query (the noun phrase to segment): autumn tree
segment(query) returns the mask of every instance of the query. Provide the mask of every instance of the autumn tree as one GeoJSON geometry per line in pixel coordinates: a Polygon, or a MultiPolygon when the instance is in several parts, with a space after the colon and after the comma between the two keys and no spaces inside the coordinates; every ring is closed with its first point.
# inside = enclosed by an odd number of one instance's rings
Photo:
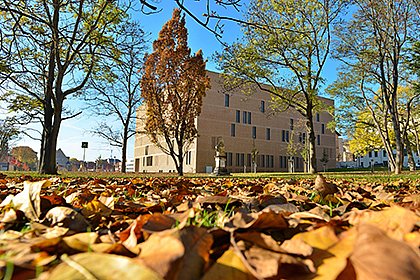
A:
{"type": "Polygon", "coordinates": [[[9,70],[1,74],[2,82],[7,81],[8,92],[7,101],[18,111],[27,111],[34,108],[38,111],[42,130],[39,173],[53,174],[57,173],[56,164],[56,149],[58,135],[62,121],[78,115],[66,107],[66,100],[84,89],[105,49],[112,47],[114,27],[126,16],[125,7],[118,7],[116,2],[104,0],[94,1],[89,0],[77,1],[42,0],[15,1],[4,0],[0,2],[0,10],[2,17],[0,24],[4,40],[11,42],[10,55],[6,56],[6,65],[9,70]],[[27,102],[39,106],[26,106],[27,102]]]}
{"type": "MultiPolygon", "coordinates": [[[[352,17],[337,25],[335,31],[336,40],[335,45],[335,57],[343,63],[338,80],[334,87],[337,94],[342,97],[345,103],[368,109],[386,150],[388,154],[390,167],[397,174],[401,172],[403,163],[404,151],[404,139],[408,127],[402,119],[402,112],[408,113],[407,119],[410,119],[410,110],[420,95],[416,93],[401,103],[401,96],[398,91],[399,87],[409,85],[410,78],[405,61],[411,40],[419,37],[419,14],[415,11],[416,1],[384,0],[380,1],[368,0],[354,0],[352,17]],[[388,123],[393,124],[389,130],[388,123]],[[392,153],[395,148],[396,154],[392,153]]],[[[349,106],[350,110],[355,110],[349,106]]]]}
{"type": "Polygon", "coordinates": [[[126,169],[128,139],[136,134],[135,129],[136,109],[141,104],[140,87],[140,82],[146,46],[145,34],[138,24],[131,22],[127,22],[121,25],[114,40],[114,47],[120,51],[118,55],[109,54],[110,59],[102,61],[98,70],[94,74],[88,86],[89,90],[85,96],[85,99],[89,105],[88,108],[94,116],[100,116],[104,121],[100,122],[97,127],[92,130],[92,133],[108,141],[110,145],[121,148],[122,160],[122,164],[121,171],[125,173],[126,169]]]}
{"type": "Polygon", "coordinates": [[[158,38],[153,44],[153,52],[147,56],[144,67],[144,72],[141,82],[141,88],[146,108],[145,132],[154,144],[173,159],[179,175],[183,175],[183,161],[186,151],[197,135],[197,131],[195,123],[196,118],[201,112],[202,101],[206,90],[211,85],[205,70],[205,63],[200,49],[195,55],[191,55],[191,51],[187,44],[187,30],[185,26],[185,16],[181,16],[180,10],[175,8],[172,18],[163,26],[158,38]]]}
{"type": "Polygon", "coordinates": [[[17,159],[20,162],[28,165],[31,170],[35,170],[37,167],[37,160],[38,162],[37,154],[33,149],[27,146],[19,146],[11,149],[11,155],[17,159]]]}
{"type": "Polygon", "coordinates": [[[317,171],[317,159],[315,145],[314,114],[323,107],[318,96],[323,81],[322,72],[330,52],[331,36],[330,31],[332,23],[337,18],[342,7],[342,1],[326,0],[319,1],[293,0],[280,1],[252,0],[243,22],[244,35],[239,41],[226,48],[218,57],[229,87],[241,87],[247,89],[255,86],[273,97],[278,107],[282,106],[284,110],[292,108],[299,112],[306,120],[306,128],[308,133],[310,166],[309,172],[313,173],[317,171]]]}

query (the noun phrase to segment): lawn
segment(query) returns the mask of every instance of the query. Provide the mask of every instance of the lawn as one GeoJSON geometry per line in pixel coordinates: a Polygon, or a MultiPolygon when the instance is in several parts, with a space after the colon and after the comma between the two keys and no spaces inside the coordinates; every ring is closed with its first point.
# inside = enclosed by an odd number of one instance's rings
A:
{"type": "Polygon", "coordinates": [[[234,174],[228,177],[212,177],[207,174],[188,174],[184,177],[168,174],[67,173],[59,176],[47,177],[29,173],[6,172],[0,175],[0,274],[4,279],[289,279],[415,279],[420,275],[419,232],[420,175],[407,172],[397,176],[384,172],[372,173],[359,171],[354,173],[328,172],[323,176],[283,173],[234,174]]]}

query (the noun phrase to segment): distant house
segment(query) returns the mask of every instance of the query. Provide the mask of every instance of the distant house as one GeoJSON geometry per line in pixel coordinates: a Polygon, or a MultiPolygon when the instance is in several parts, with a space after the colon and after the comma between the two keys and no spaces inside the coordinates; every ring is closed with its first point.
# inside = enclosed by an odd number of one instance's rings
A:
{"type": "Polygon", "coordinates": [[[62,150],[61,151],[61,148],[56,151],[56,159],[57,169],[60,170],[69,170],[71,165],[69,160],[70,158],[66,156],[62,150]]]}

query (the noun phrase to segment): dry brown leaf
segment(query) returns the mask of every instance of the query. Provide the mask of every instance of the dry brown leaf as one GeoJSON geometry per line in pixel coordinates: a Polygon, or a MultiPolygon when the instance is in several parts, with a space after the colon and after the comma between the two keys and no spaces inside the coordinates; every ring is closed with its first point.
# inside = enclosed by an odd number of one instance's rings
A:
{"type": "Polygon", "coordinates": [[[416,214],[409,210],[402,207],[397,206],[393,206],[381,211],[373,211],[369,210],[359,211],[352,211],[349,215],[348,220],[350,224],[355,225],[362,223],[366,223],[374,225],[385,231],[390,237],[400,241],[403,240],[405,234],[410,233],[413,229],[416,224],[420,222],[420,218],[416,214]]]}
{"type": "Polygon", "coordinates": [[[316,176],[314,188],[318,191],[321,196],[325,196],[329,194],[333,194],[338,192],[338,188],[335,184],[327,182],[323,176],[319,174],[317,177],[316,176]]]}
{"type": "Polygon", "coordinates": [[[141,251],[139,255],[139,259],[155,271],[162,277],[168,276],[172,269],[176,268],[175,266],[175,262],[184,256],[185,252],[184,246],[178,235],[172,231],[168,230],[152,234],[147,240],[140,245],[141,251]]]}
{"type": "Polygon", "coordinates": [[[112,214],[112,209],[109,208],[103,203],[99,200],[98,199],[94,199],[86,204],[84,208],[82,209],[81,213],[82,213],[84,217],[90,217],[94,215],[100,215],[106,217],[112,214]]]}
{"type": "Polygon", "coordinates": [[[60,207],[55,207],[48,211],[43,221],[44,224],[47,224],[52,227],[53,226],[66,227],[74,231],[79,232],[86,231],[89,226],[89,224],[83,216],[71,208],[59,206],[60,207]]]}
{"type": "Polygon", "coordinates": [[[356,272],[358,279],[363,279],[367,280],[374,279],[398,279],[403,280],[418,279],[420,272],[420,258],[419,254],[406,244],[388,237],[386,233],[377,227],[370,224],[362,224],[357,227],[358,233],[355,245],[354,251],[350,258],[356,272]]]}
{"type": "Polygon", "coordinates": [[[269,208],[268,208],[256,213],[237,212],[231,220],[225,226],[226,231],[234,231],[239,228],[243,229],[247,228],[248,229],[257,229],[261,230],[266,229],[284,229],[288,227],[288,225],[282,213],[277,213],[273,211],[269,208]]]}
{"type": "Polygon", "coordinates": [[[97,242],[99,234],[95,232],[84,232],[82,233],[74,234],[74,235],[66,237],[63,238],[63,242],[70,248],[81,252],[87,252],[91,250],[91,246],[97,242]]]}
{"type": "Polygon", "coordinates": [[[259,232],[253,231],[250,231],[246,232],[236,232],[234,236],[236,240],[242,240],[253,243],[254,244],[262,248],[270,250],[276,252],[287,252],[283,249],[282,249],[278,242],[275,240],[269,235],[259,232]]]}
{"type": "Polygon", "coordinates": [[[255,278],[248,270],[243,263],[240,257],[235,253],[233,249],[230,249],[225,252],[209,270],[205,274],[200,280],[213,280],[217,279],[232,280],[236,280],[240,279],[247,280],[254,280],[255,278]]]}
{"type": "Polygon", "coordinates": [[[52,270],[47,277],[47,279],[56,280],[66,280],[70,279],[75,280],[84,280],[88,279],[103,280],[108,279],[112,280],[133,279],[155,280],[163,279],[150,269],[143,265],[127,257],[119,256],[110,254],[94,253],[81,253],[68,257],[64,255],[62,258],[62,263],[52,270]]]}

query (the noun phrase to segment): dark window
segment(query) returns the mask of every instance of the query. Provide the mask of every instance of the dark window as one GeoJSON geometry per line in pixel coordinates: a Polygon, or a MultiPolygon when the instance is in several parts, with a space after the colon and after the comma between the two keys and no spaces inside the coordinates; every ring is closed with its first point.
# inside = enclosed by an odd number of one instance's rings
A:
{"type": "Polygon", "coordinates": [[[251,154],[247,154],[247,166],[251,166],[252,158],[251,154]]]}
{"type": "Polygon", "coordinates": [[[149,153],[149,146],[145,146],[145,155],[148,155],[149,153]]]}
{"type": "Polygon", "coordinates": [[[286,131],[286,142],[289,142],[289,131],[286,131]]]}
{"type": "Polygon", "coordinates": [[[190,151],[188,151],[186,157],[186,164],[189,165],[191,164],[192,156],[192,152],[190,151]]]}
{"type": "Polygon", "coordinates": [[[245,111],[243,111],[243,119],[242,121],[245,125],[247,122],[247,112],[245,111]]]}
{"type": "Polygon", "coordinates": [[[294,120],[292,119],[290,119],[290,130],[293,130],[294,128],[294,120]]]}
{"type": "Polygon", "coordinates": [[[321,124],[321,133],[324,134],[325,134],[325,124],[321,124]]]}
{"type": "Polygon", "coordinates": [[[153,156],[150,156],[146,157],[146,166],[152,166],[153,164],[153,156]]]}
{"type": "Polygon", "coordinates": [[[227,160],[227,166],[232,166],[232,154],[233,153],[229,152],[227,154],[226,152],[227,160]]]}
{"type": "Polygon", "coordinates": [[[231,136],[234,137],[236,136],[236,128],[235,124],[231,124],[231,136]]]}
{"type": "Polygon", "coordinates": [[[376,157],[378,157],[378,151],[374,151],[375,158],[376,157]]]}
{"type": "Polygon", "coordinates": [[[265,155],[261,155],[261,161],[260,159],[261,167],[265,167],[265,155]]]}
{"type": "Polygon", "coordinates": [[[316,121],[319,122],[320,120],[320,114],[318,113],[316,113],[316,121]]]}
{"type": "Polygon", "coordinates": [[[285,132],[287,131],[283,130],[282,131],[282,142],[286,142],[286,133],[285,132]]]}
{"type": "Polygon", "coordinates": [[[302,134],[300,131],[298,137],[298,142],[301,143],[303,143],[303,139],[302,134]]]}
{"type": "Polygon", "coordinates": [[[270,128],[266,128],[266,140],[270,140],[271,138],[271,129],[270,128]]]}
{"type": "Polygon", "coordinates": [[[241,166],[240,161],[240,154],[238,153],[235,154],[236,160],[235,164],[236,162],[236,166],[241,166]]]}
{"type": "Polygon", "coordinates": [[[386,150],[383,150],[383,157],[386,157],[387,153],[386,154],[386,150]]]}
{"type": "Polygon", "coordinates": [[[240,166],[244,166],[245,164],[245,155],[246,154],[242,153],[240,155],[240,166]]]}
{"type": "Polygon", "coordinates": [[[252,138],[255,139],[256,139],[256,133],[257,135],[256,128],[254,125],[252,128],[252,138]]]}
{"type": "Polygon", "coordinates": [[[302,136],[302,141],[303,139],[302,143],[305,144],[306,142],[306,133],[303,133],[302,136]]]}
{"type": "Polygon", "coordinates": [[[260,107],[260,111],[264,113],[265,111],[265,101],[262,100],[261,103],[260,107]]]}
{"type": "Polygon", "coordinates": [[[266,155],[266,167],[268,168],[272,167],[270,165],[270,156],[268,155],[266,155]]]}
{"type": "Polygon", "coordinates": [[[225,93],[224,98],[225,107],[229,107],[230,103],[230,97],[227,93],[226,95],[225,93]]]}
{"type": "Polygon", "coordinates": [[[321,145],[320,135],[317,135],[317,145],[321,145]]]}
{"type": "Polygon", "coordinates": [[[251,124],[251,112],[248,112],[248,120],[247,118],[248,124],[251,124]]]}
{"type": "Polygon", "coordinates": [[[370,159],[372,156],[372,152],[370,150],[369,155],[370,159]]]}
{"type": "Polygon", "coordinates": [[[240,123],[240,110],[236,110],[236,122],[239,123],[240,123]]]}
{"type": "Polygon", "coordinates": [[[274,156],[272,155],[270,155],[270,168],[274,168],[274,156]]]}

